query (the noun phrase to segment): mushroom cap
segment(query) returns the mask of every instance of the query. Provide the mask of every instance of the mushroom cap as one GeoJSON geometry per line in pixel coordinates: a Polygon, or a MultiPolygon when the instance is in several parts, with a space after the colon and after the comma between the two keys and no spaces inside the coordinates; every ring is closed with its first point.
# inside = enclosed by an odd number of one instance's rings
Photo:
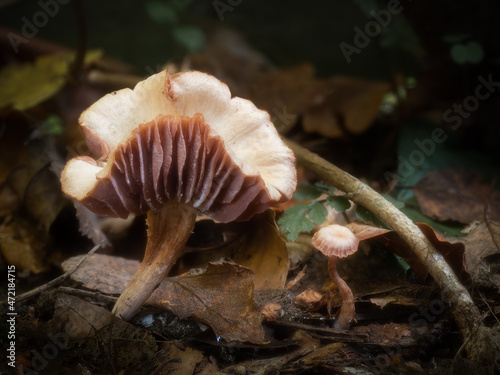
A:
{"type": "Polygon", "coordinates": [[[312,239],[312,244],[326,256],[333,256],[341,258],[346,257],[356,252],[358,248],[359,242],[357,238],[351,230],[346,227],[339,225],[329,225],[318,230],[314,235],[312,239]]]}
{"type": "Polygon", "coordinates": [[[289,199],[297,186],[294,154],[281,140],[267,112],[258,109],[250,101],[236,97],[232,98],[228,87],[214,77],[200,72],[185,72],[170,76],[165,70],[141,82],[132,90],[125,89],[106,95],[86,110],[80,117],[80,122],[90,150],[101,158],[80,157],[70,160],[63,171],[61,178],[63,191],[99,215],[126,218],[129,213],[139,214],[158,209],[167,201],[175,199],[182,203],[189,204],[219,221],[246,220],[255,214],[262,212],[271,204],[289,199]]]}

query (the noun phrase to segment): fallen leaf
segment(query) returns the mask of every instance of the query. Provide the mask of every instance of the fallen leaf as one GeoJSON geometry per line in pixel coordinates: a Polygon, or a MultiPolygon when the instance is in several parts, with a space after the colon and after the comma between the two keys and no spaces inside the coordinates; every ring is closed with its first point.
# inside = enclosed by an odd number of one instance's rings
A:
{"type": "Polygon", "coordinates": [[[36,274],[44,271],[48,268],[48,264],[44,260],[46,249],[46,238],[44,233],[33,227],[32,223],[19,216],[9,216],[3,218],[0,224],[0,249],[3,255],[9,264],[15,265],[18,269],[23,270],[28,269],[36,274]]]}
{"type": "Polygon", "coordinates": [[[244,369],[248,374],[257,375],[264,375],[276,373],[280,373],[281,368],[290,363],[295,363],[295,366],[291,367],[301,369],[302,367],[299,362],[302,357],[317,350],[321,347],[320,341],[314,338],[310,335],[300,330],[296,330],[291,336],[290,341],[296,344],[281,355],[274,356],[270,358],[260,359],[253,359],[240,362],[236,365],[224,368],[224,373],[238,373],[237,369],[244,369]]]}
{"type": "MultiPolygon", "coordinates": [[[[468,224],[478,219],[483,219],[485,206],[486,201],[490,194],[491,186],[480,176],[472,172],[461,170],[451,169],[443,171],[433,171],[429,173],[419,181],[413,189],[421,210],[423,214],[437,220],[444,221],[450,220],[466,224],[468,224]]],[[[489,199],[488,210],[489,217],[493,220],[500,220],[500,192],[494,191],[489,199]]]]}
{"type": "Polygon", "coordinates": [[[103,366],[102,358],[106,358],[118,368],[140,369],[142,373],[152,373],[149,368],[155,361],[159,349],[156,340],[146,331],[126,322],[110,313],[108,310],[71,295],[59,294],[55,304],[55,309],[51,324],[52,328],[58,327],[54,337],[63,340],[75,339],[76,341],[80,358],[85,358],[85,362],[94,366],[103,366]]]}
{"type": "Polygon", "coordinates": [[[314,368],[315,366],[319,365],[330,357],[335,353],[341,350],[344,345],[343,343],[337,343],[333,343],[322,346],[318,348],[312,352],[300,358],[300,362],[301,368],[306,368],[310,366],[314,368]]]}
{"type": "Polygon", "coordinates": [[[361,224],[357,222],[353,222],[346,225],[346,227],[350,229],[355,235],[359,241],[360,241],[380,236],[387,233],[391,232],[391,230],[374,226],[369,225],[361,224]]]}
{"type": "Polygon", "coordinates": [[[62,293],[59,294],[54,306],[55,308],[53,319],[56,322],[64,322],[64,332],[72,339],[80,339],[93,336],[102,328],[112,323],[124,326],[129,324],[117,318],[106,309],[85,301],[77,297],[62,293]]]}
{"type": "MultiPolygon", "coordinates": [[[[103,254],[93,254],[83,263],[79,267],[76,271],[71,274],[70,278],[75,281],[81,283],[83,287],[92,290],[98,291],[105,294],[121,294],[132,277],[140,265],[140,261],[124,259],[120,257],[116,257],[103,254]]],[[[66,272],[73,268],[81,259],[85,255],[80,255],[68,259],[62,263],[62,269],[66,272]]]]}
{"type": "Polygon", "coordinates": [[[373,81],[344,77],[331,77],[320,84],[322,88],[318,97],[319,104],[313,107],[308,108],[303,117],[303,127],[306,132],[317,132],[322,135],[331,138],[337,138],[343,136],[346,131],[353,134],[358,134],[362,133],[368,129],[378,114],[380,105],[385,94],[389,92],[390,86],[387,82],[373,81]]]}
{"type": "Polygon", "coordinates": [[[37,221],[47,234],[52,224],[59,214],[64,204],[64,198],[62,194],[59,180],[55,174],[51,172],[47,164],[35,173],[29,182],[24,193],[24,206],[33,219],[37,221]]]}
{"type": "Polygon", "coordinates": [[[216,224],[212,221],[204,221],[202,226],[196,225],[194,234],[188,243],[190,253],[184,256],[176,269],[176,274],[187,272],[189,269],[205,267],[209,261],[216,261],[222,258],[229,258],[241,265],[253,269],[255,290],[268,289],[280,289],[284,287],[288,272],[288,254],[285,242],[275,220],[275,212],[271,209],[263,213],[255,216],[249,221],[242,223],[216,224]]]}
{"type": "Polygon", "coordinates": [[[245,223],[245,231],[246,235],[241,238],[240,245],[232,257],[235,262],[251,269],[254,273],[254,284],[255,290],[272,289],[281,289],[284,287],[288,273],[288,255],[285,241],[283,239],[275,220],[275,211],[269,210],[264,213],[255,217],[247,223],[245,223]]]}
{"type": "Polygon", "coordinates": [[[249,269],[233,263],[222,262],[220,263],[210,263],[205,271],[201,273],[188,273],[175,277],[165,279],[149,298],[147,304],[169,310],[181,318],[193,317],[211,326],[217,336],[229,341],[246,341],[258,344],[265,343],[264,331],[261,325],[261,316],[253,295],[253,272],[249,269]]]}
{"type": "Polygon", "coordinates": [[[343,136],[346,130],[353,134],[360,134],[368,129],[378,113],[383,98],[390,88],[389,83],[344,77],[333,77],[326,79],[316,79],[314,66],[309,63],[304,63],[284,69],[277,69],[264,57],[252,49],[241,36],[226,28],[217,28],[215,33],[209,37],[209,41],[203,54],[192,56],[186,59],[188,65],[181,68],[205,71],[226,82],[234,95],[252,100],[258,107],[269,112],[275,126],[280,132],[285,133],[294,125],[301,116],[304,129],[309,132],[317,132],[327,137],[336,138],[343,136]]]}
{"type": "Polygon", "coordinates": [[[174,342],[165,342],[160,347],[160,354],[157,359],[158,363],[168,362],[162,368],[162,374],[191,375],[193,374],[198,364],[203,360],[204,356],[201,352],[188,346],[183,350],[179,349],[174,342]]]}
{"type": "Polygon", "coordinates": [[[500,271],[498,268],[498,256],[500,253],[500,222],[490,221],[488,225],[484,222],[478,223],[463,240],[466,247],[465,256],[468,270],[475,284],[487,287],[495,287],[500,288],[500,271]]]}
{"type": "MultiPolygon", "coordinates": [[[[0,73],[0,81],[2,84],[0,87],[0,109],[11,105],[13,109],[22,111],[30,108],[53,96],[56,93],[65,85],[69,74],[71,64],[74,59],[74,53],[57,53],[50,55],[44,55],[37,58],[34,63],[29,63],[17,65],[10,65],[4,68],[0,73]]],[[[97,59],[102,55],[102,51],[89,51],[84,59],[87,64],[97,59]]]]}

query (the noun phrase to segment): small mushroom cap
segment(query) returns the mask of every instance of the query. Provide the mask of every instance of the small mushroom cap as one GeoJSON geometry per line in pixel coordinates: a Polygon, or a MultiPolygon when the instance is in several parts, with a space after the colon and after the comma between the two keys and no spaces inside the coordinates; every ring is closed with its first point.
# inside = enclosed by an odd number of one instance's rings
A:
{"type": "Polygon", "coordinates": [[[356,252],[358,248],[359,241],[351,230],[343,226],[337,225],[329,225],[318,230],[314,235],[312,239],[312,244],[326,256],[333,256],[341,258],[346,257],[356,252]]]}
{"type": "Polygon", "coordinates": [[[232,98],[228,87],[213,76],[199,72],[186,72],[170,76],[167,71],[152,76],[138,84],[133,90],[126,89],[104,96],[81,115],[80,122],[90,148],[100,159],[82,157],[69,160],[61,176],[63,191],[99,215],[126,218],[129,213],[139,214],[158,209],[168,200],[175,200],[192,206],[220,221],[246,220],[263,211],[271,204],[289,199],[297,186],[294,154],[280,138],[267,112],[258,109],[250,101],[236,97],[232,98]]]}

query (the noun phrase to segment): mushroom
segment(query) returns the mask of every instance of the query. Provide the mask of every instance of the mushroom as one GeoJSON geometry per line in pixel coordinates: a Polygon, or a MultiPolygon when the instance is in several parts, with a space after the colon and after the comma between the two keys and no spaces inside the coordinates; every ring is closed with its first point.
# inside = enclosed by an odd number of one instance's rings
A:
{"type": "Polygon", "coordinates": [[[358,248],[359,242],[357,238],[351,230],[343,226],[337,225],[329,225],[318,230],[314,235],[312,239],[312,245],[325,255],[329,257],[328,269],[331,280],[335,283],[341,294],[343,300],[343,304],[333,326],[337,329],[347,329],[354,317],[355,311],[354,297],[352,291],[343,279],[339,275],[337,271],[337,264],[338,258],[346,257],[356,252],[358,248]]]}
{"type": "Polygon", "coordinates": [[[113,313],[127,320],[133,317],[182,254],[184,246],[194,227],[196,217],[199,212],[209,215],[220,222],[243,221],[266,210],[272,204],[290,199],[296,187],[295,159],[291,150],[281,140],[267,112],[257,109],[251,101],[232,96],[227,86],[211,75],[193,71],[170,75],[165,71],[139,82],[133,90],[123,89],[104,96],[85,111],[79,120],[90,150],[100,158],[96,160],[89,157],[77,157],[67,163],[61,175],[62,190],[98,215],[126,218],[129,214],[147,214],[148,237],[143,261],[114,306],[113,313]]]}

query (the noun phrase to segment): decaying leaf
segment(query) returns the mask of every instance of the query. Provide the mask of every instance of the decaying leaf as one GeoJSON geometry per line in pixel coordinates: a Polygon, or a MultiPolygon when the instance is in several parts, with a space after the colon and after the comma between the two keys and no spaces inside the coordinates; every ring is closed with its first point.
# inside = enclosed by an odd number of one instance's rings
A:
{"type": "MultiPolygon", "coordinates": [[[[29,63],[18,65],[11,65],[4,68],[0,73],[0,81],[2,84],[0,87],[0,108],[10,106],[14,109],[23,111],[30,108],[49,98],[59,91],[65,84],[67,80],[71,64],[74,59],[74,53],[56,53],[56,54],[41,56],[33,63],[29,63]]],[[[85,59],[86,63],[92,62],[101,56],[101,51],[89,51],[85,59]]]]}
{"type": "Polygon", "coordinates": [[[353,134],[360,134],[367,130],[378,114],[380,105],[384,96],[390,90],[390,85],[385,82],[370,81],[345,77],[334,77],[321,83],[322,91],[318,100],[319,104],[310,108],[305,112],[303,120],[303,127],[306,132],[317,132],[329,138],[337,138],[343,136],[346,131],[353,134]]]}
{"type": "Polygon", "coordinates": [[[211,38],[204,53],[187,59],[189,66],[184,68],[205,71],[214,75],[228,84],[232,92],[237,96],[250,99],[259,107],[269,112],[277,129],[283,133],[290,129],[301,115],[304,129],[308,132],[317,132],[328,137],[337,138],[342,136],[346,133],[359,134],[367,130],[374,120],[379,111],[379,107],[385,94],[390,90],[389,83],[344,77],[334,77],[327,79],[318,79],[315,75],[315,67],[308,62],[285,69],[276,70],[262,55],[256,53],[243,39],[227,29],[219,28],[211,38]]]}
{"type": "MultiPolygon", "coordinates": [[[[71,279],[82,284],[85,288],[101,292],[107,294],[121,294],[139,266],[140,262],[135,260],[130,260],[119,257],[116,257],[103,254],[93,254],[83,263],[79,267],[76,271],[71,274],[71,279]]],[[[73,268],[81,259],[85,255],[80,255],[68,259],[62,263],[62,269],[66,272],[73,268]]]]}
{"type": "Polygon", "coordinates": [[[164,280],[147,301],[148,304],[169,310],[181,318],[193,317],[211,326],[216,335],[230,341],[246,341],[259,344],[265,343],[264,331],[261,325],[261,316],[253,295],[253,272],[249,269],[233,263],[223,262],[219,263],[210,263],[205,271],[201,273],[189,273],[164,280]]]}
{"type": "Polygon", "coordinates": [[[51,326],[57,329],[56,334],[52,337],[62,340],[81,340],[78,345],[79,358],[85,358],[86,363],[102,366],[102,358],[108,358],[116,367],[129,369],[138,368],[148,374],[147,368],[152,367],[158,348],[156,340],[146,331],[130,324],[115,316],[105,309],[76,297],[64,293],[59,295],[56,301],[54,315],[51,321],[51,326]]]}
{"type": "Polygon", "coordinates": [[[500,222],[491,221],[487,224],[484,222],[478,223],[463,240],[466,246],[466,250],[465,254],[468,270],[474,282],[474,283],[488,287],[494,286],[500,289],[500,270],[498,267],[498,262],[500,251],[500,222]]]}
{"type": "Polygon", "coordinates": [[[254,276],[255,290],[266,289],[279,289],[284,287],[288,271],[288,254],[285,243],[276,224],[274,210],[269,210],[261,214],[254,216],[250,221],[242,223],[218,224],[209,221],[204,225],[210,227],[206,230],[200,230],[201,236],[196,234],[198,225],[195,229],[195,233],[190,250],[196,252],[186,255],[183,259],[176,273],[186,272],[190,269],[204,267],[211,261],[216,261],[222,258],[229,258],[237,263],[253,270],[254,276]],[[206,233],[209,228],[210,234],[206,233]]]}
{"type": "Polygon", "coordinates": [[[255,375],[263,375],[275,373],[279,373],[282,368],[287,365],[293,363],[297,364],[296,368],[303,368],[298,364],[302,357],[312,353],[320,347],[321,345],[319,340],[304,332],[305,331],[298,330],[291,335],[290,340],[296,344],[283,354],[269,358],[243,361],[236,365],[224,368],[224,373],[237,373],[238,369],[244,369],[247,373],[255,375]]]}
{"type": "Polygon", "coordinates": [[[201,352],[190,347],[186,347],[182,350],[176,346],[174,342],[167,342],[162,344],[160,348],[161,352],[158,358],[158,363],[168,362],[162,368],[162,374],[190,375],[194,374],[197,365],[203,360],[204,356],[201,352]]]}
{"type": "Polygon", "coordinates": [[[282,289],[285,284],[288,272],[288,255],[286,245],[276,224],[274,211],[269,210],[253,219],[245,225],[246,236],[242,236],[239,248],[232,257],[235,262],[243,266],[250,268],[254,273],[254,286],[255,290],[271,289],[282,289]]]}
{"type": "Polygon", "coordinates": [[[20,270],[27,269],[35,273],[39,273],[44,271],[48,268],[48,264],[44,261],[45,251],[45,240],[44,233],[36,230],[29,221],[27,221],[20,217],[6,216],[0,223],[0,249],[3,255],[9,264],[15,265],[20,270]]]}
{"type": "Polygon", "coordinates": [[[359,241],[360,241],[380,236],[387,233],[391,232],[391,230],[374,226],[362,224],[355,222],[346,225],[355,235],[359,241]]]}
{"type": "MultiPolygon", "coordinates": [[[[47,268],[48,264],[42,264],[42,260],[45,256],[45,248],[49,240],[49,230],[62,209],[64,201],[58,178],[50,169],[50,163],[46,156],[46,151],[56,147],[49,139],[28,144],[19,155],[23,155],[11,165],[5,180],[1,182],[0,194],[3,199],[0,209],[0,237],[2,237],[0,248],[4,256],[21,269],[28,269],[37,273],[47,268]]],[[[10,144],[6,143],[1,149],[9,150],[13,154],[17,153],[18,147],[17,143],[10,144]]]]}
{"type": "Polygon", "coordinates": [[[492,186],[485,182],[483,178],[475,173],[462,170],[451,169],[443,171],[432,171],[420,180],[413,189],[413,191],[418,201],[422,213],[429,217],[442,221],[450,220],[466,224],[468,224],[476,220],[482,220],[484,216],[485,203],[488,201],[488,215],[493,220],[500,220],[500,192],[494,190],[488,200],[492,186]]]}
{"type": "Polygon", "coordinates": [[[53,319],[57,322],[64,322],[64,331],[71,339],[79,339],[93,336],[102,328],[108,325],[112,322],[121,326],[125,326],[129,324],[116,317],[104,308],[85,301],[77,297],[61,293],[58,297],[55,303],[55,309],[53,319]]]}
{"type": "Polygon", "coordinates": [[[59,180],[55,174],[50,171],[49,166],[47,165],[38,171],[30,180],[26,188],[24,195],[24,206],[33,218],[42,226],[46,233],[48,233],[51,225],[57,217],[64,204],[64,199],[61,192],[59,180]]]}

